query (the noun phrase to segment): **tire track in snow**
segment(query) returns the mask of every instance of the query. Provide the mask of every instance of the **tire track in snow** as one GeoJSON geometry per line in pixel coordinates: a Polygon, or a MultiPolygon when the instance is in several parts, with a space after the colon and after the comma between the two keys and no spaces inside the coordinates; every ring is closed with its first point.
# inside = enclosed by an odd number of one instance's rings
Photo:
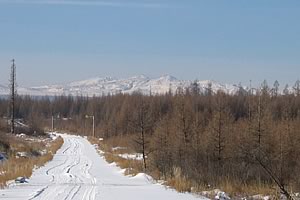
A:
{"type": "Polygon", "coordinates": [[[64,157],[64,161],[61,163],[53,167],[52,167],[46,171],[46,175],[51,175],[52,177],[52,181],[51,179],[52,184],[48,186],[41,190],[41,192],[38,192],[38,195],[35,195],[35,197],[31,199],[44,199],[46,200],[54,196],[51,195],[58,196],[61,192],[61,188],[63,188],[63,186],[59,188],[58,188],[54,185],[57,185],[57,182],[55,182],[55,178],[61,177],[60,176],[61,170],[62,167],[66,165],[67,165],[67,166],[62,169],[65,169],[68,165],[68,162],[70,161],[70,157],[69,156],[65,156],[62,155],[67,155],[66,153],[69,151],[70,151],[69,155],[70,154],[74,153],[74,149],[78,148],[72,144],[75,144],[69,141],[71,140],[69,140],[65,139],[64,142],[66,149],[61,153],[64,154],[59,156],[64,157]],[[56,172],[59,170],[60,172],[56,172]],[[51,172],[54,171],[53,173],[51,172]]]}
{"type": "MultiPolygon", "coordinates": [[[[53,167],[49,168],[46,172],[46,173],[48,176],[50,171],[56,169],[54,168],[58,168],[64,165],[65,165],[68,160],[69,159],[65,158],[64,162],[61,163],[53,167]]],[[[71,146],[67,146],[67,148],[61,153],[64,154],[65,154],[67,150],[68,151],[71,147],[72,143],[71,144],[69,140],[64,140],[64,145],[69,145],[71,146]]]]}
{"type": "Polygon", "coordinates": [[[89,171],[92,166],[92,161],[88,157],[83,154],[84,146],[77,137],[64,137],[65,141],[64,150],[62,150],[61,155],[56,155],[63,157],[60,163],[50,168],[46,171],[46,175],[53,177],[51,183],[42,189],[36,192],[36,194],[29,200],[36,200],[41,199],[45,200],[52,199],[61,199],[70,200],[74,199],[95,200],[97,183],[96,179],[92,177],[89,171]],[[82,196],[80,199],[80,194],[82,196]],[[76,197],[79,196],[79,198],[76,197]]]}
{"type": "Polygon", "coordinates": [[[118,168],[113,165],[109,164],[101,157],[100,157],[95,149],[85,138],[67,135],[62,135],[65,142],[61,149],[57,153],[51,162],[49,162],[43,167],[35,171],[27,184],[21,184],[13,185],[6,189],[0,191],[0,199],[3,200],[97,200],[114,200],[118,199],[131,200],[151,200],[155,199],[162,200],[203,200],[206,198],[200,198],[187,194],[180,194],[175,191],[166,189],[164,186],[150,183],[144,176],[131,177],[127,177],[120,173],[118,168]]]}

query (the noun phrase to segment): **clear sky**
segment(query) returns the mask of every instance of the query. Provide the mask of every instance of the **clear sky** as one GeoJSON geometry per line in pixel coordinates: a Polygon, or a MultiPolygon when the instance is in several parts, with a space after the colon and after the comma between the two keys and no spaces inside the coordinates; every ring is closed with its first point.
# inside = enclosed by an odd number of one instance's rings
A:
{"type": "Polygon", "coordinates": [[[277,79],[282,85],[286,83],[293,84],[300,76],[300,0],[105,0],[0,0],[0,84],[7,84],[11,59],[16,58],[18,73],[18,84],[22,86],[28,86],[67,82],[100,76],[127,77],[134,75],[144,74],[151,77],[155,77],[165,74],[170,74],[180,79],[211,79],[222,82],[248,84],[250,79],[257,83],[262,82],[266,78],[271,85],[277,79]]]}

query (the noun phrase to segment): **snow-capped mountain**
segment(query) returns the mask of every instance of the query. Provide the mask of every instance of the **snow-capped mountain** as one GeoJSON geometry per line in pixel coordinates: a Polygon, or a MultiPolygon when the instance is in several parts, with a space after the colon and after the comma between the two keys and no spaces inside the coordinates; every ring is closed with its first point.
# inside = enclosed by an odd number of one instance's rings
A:
{"type": "MultiPolygon", "coordinates": [[[[86,96],[98,96],[110,94],[127,93],[140,92],[144,94],[162,94],[166,93],[170,91],[175,93],[178,88],[186,88],[190,86],[194,81],[179,80],[173,76],[167,75],[162,76],[158,78],[150,78],[144,75],[140,75],[124,79],[124,78],[118,79],[120,78],[106,77],[103,78],[99,77],[80,81],[72,82],[68,84],[64,85],[54,85],[34,87],[25,88],[19,87],[18,90],[18,94],[25,95],[42,96],[49,95],[47,96],[62,95],[70,95],[77,96],[81,95],[86,96]]],[[[238,91],[239,87],[235,85],[225,84],[221,84],[217,82],[213,81],[197,81],[201,92],[204,92],[211,85],[212,90],[215,92],[221,90],[229,94],[233,94],[238,91]]],[[[7,94],[8,88],[4,86],[0,86],[0,94],[7,94]]]]}
{"type": "Polygon", "coordinates": [[[9,93],[9,88],[6,86],[4,86],[0,84],[0,94],[3,95],[8,95],[9,93]]]}

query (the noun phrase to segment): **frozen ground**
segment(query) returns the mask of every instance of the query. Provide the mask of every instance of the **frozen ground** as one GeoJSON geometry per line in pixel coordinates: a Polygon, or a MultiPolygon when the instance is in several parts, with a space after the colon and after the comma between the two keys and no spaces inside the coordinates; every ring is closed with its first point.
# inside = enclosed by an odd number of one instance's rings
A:
{"type": "Polygon", "coordinates": [[[61,149],[57,153],[52,161],[45,166],[35,171],[33,175],[26,184],[13,184],[8,188],[0,191],[0,200],[7,200],[72,200],[70,199],[79,200],[193,200],[206,199],[203,197],[199,197],[189,194],[181,194],[171,189],[167,189],[163,186],[158,184],[152,183],[145,175],[141,174],[135,177],[128,177],[123,175],[120,169],[113,165],[108,164],[103,158],[98,155],[94,147],[84,138],[76,136],[62,135],[65,142],[61,149]]]}

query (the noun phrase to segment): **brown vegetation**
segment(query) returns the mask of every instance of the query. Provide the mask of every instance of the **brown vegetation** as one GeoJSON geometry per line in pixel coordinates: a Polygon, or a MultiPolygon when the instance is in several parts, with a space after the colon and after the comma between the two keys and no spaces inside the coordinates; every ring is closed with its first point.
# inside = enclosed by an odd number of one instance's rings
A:
{"type": "Polygon", "coordinates": [[[63,139],[60,137],[53,141],[49,142],[50,139],[45,139],[41,140],[41,138],[37,138],[33,137],[28,140],[14,136],[2,133],[1,138],[1,142],[8,144],[9,148],[8,155],[8,159],[4,163],[0,164],[0,173],[1,171],[0,180],[0,187],[4,187],[8,181],[16,179],[18,177],[30,177],[34,169],[38,168],[44,165],[48,161],[53,159],[53,156],[56,152],[63,144],[63,139]],[[16,154],[19,152],[26,152],[27,157],[21,157],[16,154]],[[45,153],[39,153],[43,151],[45,153]]]}
{"type": "MultiPolygon", "coordinates": [[[[300,150],[299,146],[300,138],[300,96],[299,87],[294,87],[294,93],[290,94],[286,88],[281,96],[278,91],[278,82],[271,89],[265,81],[260,88],[246,91],[242,88],[236,95],[230,95],[220,92],[214,93],[209,86],[205,92],[201,92],[196,83],[187,89],[180,89],[174,94],[169,93],[162,95],[146,96],[136,93],[131,95],[121,94],[110,96],[87,98],[89,97],[57,97],[52,100],[23,98],[16,104],[17,110],[16,115],[27,120],[32,116],[38,115],[44,124],[50,124],[51,115],[61,116],[55,120],[56,129],[74,132],[80,132],[84,135],[92,135],[92,121],[85,119],[85,115],[95,115],[96,123],[96,136],[114,140],[127,141],[124,146],[144,155],[143,171],[154,174],[160,179],[166,180],[172,185],[182,191],[200,190],[218,188],[234,194],[238,193],[244,195],[262,193],[279,192],[285,190],[289,192],[300,191],[300,150]],[[32,110],[26,110],[29,106],[32,110]]],[[[5,113],[5,109],[1,109],[7,102],[0,100],[0,113],[5,113]]]]}
{"type": "Polygon", "coordinates": [[[131,139],[126,138],[116,137],[109,139],[104,142],[92,137],[88,137],[88,139],[92,144],[96,144],[103,153],[104,151],[103,155],[108,163],[114,163],[122,169],[125,169],[125,175],[135,175],[143,171],[143,162],[139,160],[130,159],[126,159],[119,156],[121,154],[127,153],[131,153],[135,152],[131,149],[131,139]],[[113,148],[118,147],[115,149],[113,148]]]}

